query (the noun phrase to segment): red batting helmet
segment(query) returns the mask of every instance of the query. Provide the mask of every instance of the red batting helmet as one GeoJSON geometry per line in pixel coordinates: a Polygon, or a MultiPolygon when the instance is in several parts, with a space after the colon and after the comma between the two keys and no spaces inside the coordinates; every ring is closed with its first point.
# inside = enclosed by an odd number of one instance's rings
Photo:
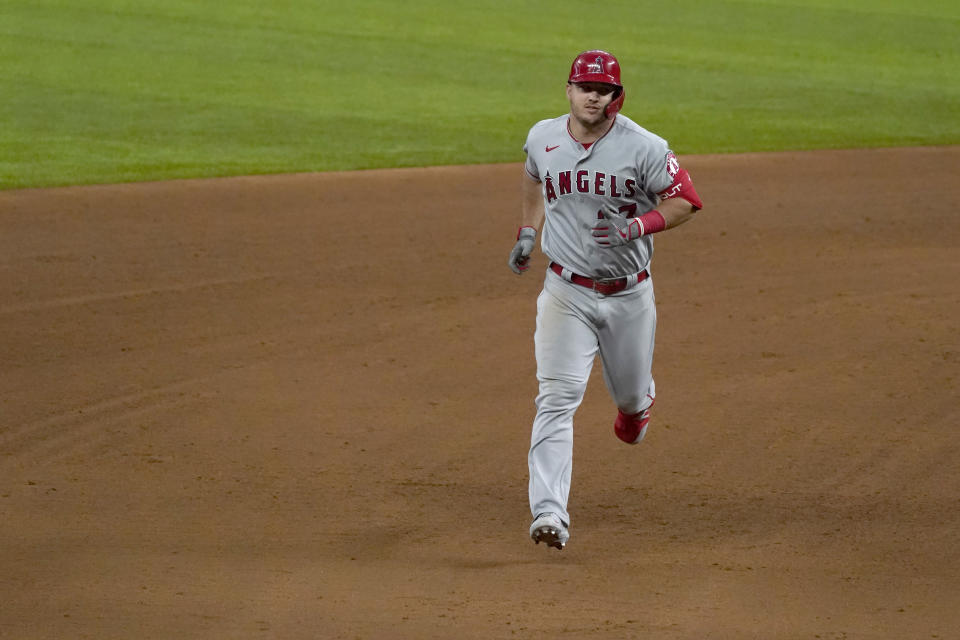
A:
{"type": "Polygon", "coordinates": [[[616,58],[610,53],[600,50],[590,50],[579,54],[572,63],[568,82],[580,83],[595,82],[613,85],[617,87],[614,98],[606,108],[604,113],[607,118],[615,117],[616,113],[621,109],[624,101],[624,90],[620,80],[620,67],[616,58]]]}

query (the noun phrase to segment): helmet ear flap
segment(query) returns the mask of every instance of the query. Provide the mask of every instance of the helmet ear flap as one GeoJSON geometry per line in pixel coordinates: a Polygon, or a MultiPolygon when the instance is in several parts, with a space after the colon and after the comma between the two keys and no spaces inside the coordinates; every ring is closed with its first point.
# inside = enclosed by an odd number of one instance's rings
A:
{"type": "Polygon", "coordinates": [[[614,118],[623,106],[625,95],[625,91],[623,87],[619,87],[616,96],[606,107],[604,113],[607,118],[614,118]]]}

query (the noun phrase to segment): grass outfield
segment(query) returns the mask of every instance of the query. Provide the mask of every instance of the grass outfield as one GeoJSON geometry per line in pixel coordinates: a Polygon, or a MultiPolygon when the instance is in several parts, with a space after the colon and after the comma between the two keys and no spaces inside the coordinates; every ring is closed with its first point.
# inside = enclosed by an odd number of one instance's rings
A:
{"type": "Polygon", "coordinates": [[[668,139],[678,154],[960,143],[960,3],[945,0],[753,1],[604,2],[602,12],[569,0],[523,3],[496,0],[396,2],[377,1],[235,0],[227,4],[208,0],[5,0],[0,11],[0,188],[9,188],[249,174],[519,161],[526,131],[535,121],[567,111],[562,87],[573,55],[586,48],[608,48],[620,58],[628,93],[624,113],[668,139]]]}

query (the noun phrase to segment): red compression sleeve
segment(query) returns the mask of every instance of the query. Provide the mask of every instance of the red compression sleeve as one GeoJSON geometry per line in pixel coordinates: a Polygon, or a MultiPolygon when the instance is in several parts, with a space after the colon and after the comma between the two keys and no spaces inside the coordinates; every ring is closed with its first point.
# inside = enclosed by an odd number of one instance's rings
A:
{"type": "Polygon", "coordinates": [[[681,168],[678,172],[672,185],[658,195],[663,200],[676,197],[681,197],[688,201],[697,209],[702,209],[703,204],[695,190],[688,172],[681,168]]]}
{"type": "Polygon", "coordinates": [[[654,209],[640,216],[635,219],[641,224],[641,236],[648,235],[662,231],[666,228],[666,222],[663,216],[658,210],[654,209]]]}

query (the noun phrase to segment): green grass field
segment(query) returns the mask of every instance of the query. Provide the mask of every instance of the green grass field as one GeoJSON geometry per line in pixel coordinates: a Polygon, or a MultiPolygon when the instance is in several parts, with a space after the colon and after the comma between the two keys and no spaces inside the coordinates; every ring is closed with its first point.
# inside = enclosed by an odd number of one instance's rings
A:
{"type": "Polygon", "coordinates": [[[498,0],[395,2],[380,1],[236,0],[226,3],[198,0],[5,0],[0,11],[0,188],[11,188],[193,177],[519,161],[526,130],[537,120],[566,112],[563,87],[571,58],[585,48],[606,48],[620,57],[628,96],[623,113],[668,139],[679,154],[766,150],[960,144],[960,4],[952,0],[749,1],[605,2],[601,11],[587,3],[566,1],[519,3],[498,0]]]}

